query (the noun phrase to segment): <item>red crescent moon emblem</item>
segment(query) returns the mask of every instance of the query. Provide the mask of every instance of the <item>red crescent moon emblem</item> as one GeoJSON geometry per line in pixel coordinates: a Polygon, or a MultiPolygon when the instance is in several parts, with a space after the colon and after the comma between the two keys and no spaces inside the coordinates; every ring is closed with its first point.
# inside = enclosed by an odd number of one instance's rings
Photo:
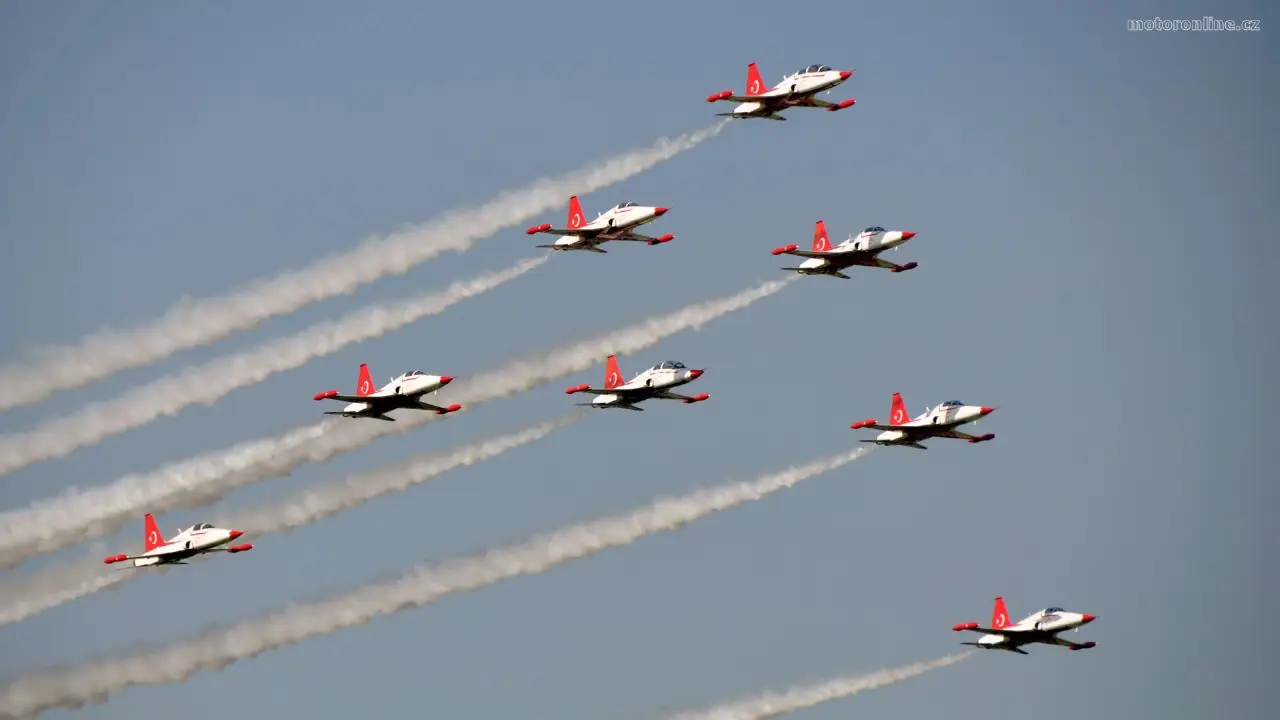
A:
{"type": "Polygon", "coordinates": [[[757,80],[753,80],[751,84],[751,93],[758,93],[760,89],[760,82],[757,80]]]}
{"type": "Polygon", "coordinates": [[[368,393],[370,388],[370,384],[367,380],[361,383],[360,390],[361,393],[368,393]]]}
{"type": "Polygon", "coordinates": [[[894,412],[893,419],[894,423],[900,423],[904,420],[904,415],[903,410],[899,409],[894,412]]]}
{"type": "Polygon", "coordinates": [[[157,543],[158,539],[156,531],[152,530],[148,535],[148,543],[157,543]]]}

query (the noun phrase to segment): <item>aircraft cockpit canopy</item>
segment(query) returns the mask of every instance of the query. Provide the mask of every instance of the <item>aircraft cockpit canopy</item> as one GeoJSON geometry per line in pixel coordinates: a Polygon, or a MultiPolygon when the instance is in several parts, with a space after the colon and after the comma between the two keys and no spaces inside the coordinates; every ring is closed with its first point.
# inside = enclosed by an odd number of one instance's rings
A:
{"type": "Polygon", "coordinates": [[[621,209],[622,208],[638,207],[637,203],[633,202],[626,202],[622,203],[619,203],[616,207],[621,209]]]}
{"type": "Polygon", "coordinates": [[[1051,614],[1055,614],[1064,612],[1063,608],[1059,607],[1049,607],[1043,611],[1045,615],[1051,614]]]}
{"type": "Polygon", "coordinates": [[[201,523],[193,526],[192,530],[197,531],[211,529],[215,526],[209,523],[201,523]]]}
{"type": "Polygon", "coordinates": [[[407,372],[403,377],[407,378],[426,375],[423,371],[419,370],[414,370],[407,372]]]}
{"type": "Polygon", "coordinates": [[[950,400],[941,404],[940,407],[960,407],[964,405],[962,402],[954,400],[950,400]]]}
{"type": "Polygon", "coordinates": [[[885,228],[878,226],[873,226],[866,228],[862,233],[868,235],[880,234],[885,232],[885,228]]]}
{"type": "Polygon", "coordinates": [[[802,70],[800,74],[809,74],[823,72],[828,72],[833,71],[831,67],[823,65],[811,65],[802,70]]]}
{"type": "Polygon", "coordinates": [[[683,363],[675,361],[665,361],[655,368],[657,369],[670,369],[675,370],[686,369],[686,367],[683,363]]]}

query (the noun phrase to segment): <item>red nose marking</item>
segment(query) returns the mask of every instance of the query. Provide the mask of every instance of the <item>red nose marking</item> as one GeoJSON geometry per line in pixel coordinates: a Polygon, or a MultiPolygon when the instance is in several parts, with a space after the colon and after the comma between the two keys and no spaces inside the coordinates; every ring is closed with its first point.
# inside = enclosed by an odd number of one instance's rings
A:
{"type": "Polygon", "coordinates": [[[441,376],[439,381],[441,385],[446,385],[452,382],[454,378],[450,376],[441,376]]]}
{"type": "Polygon", "coordinates": [[[654,211],[654,216],[661,216],[668,212],[669,208],[663,207],[657,207],[654,211]]]}
{"type": "Polygon", "coordinates": [[[840,76],[842,80],[846,80],[853,74],[852,71],[846,70],[840,72],[840,76]]]}
{"type": "Polygon", "coordinates": [[[243,531],[232,529],[229,533],[229,539],[233,540],[243,535],[243,531]]]}
{"type": "Polygon", "coordinates": [[[1082,623],[1086,623],[1090,622],[1094,620],[1096,616],[1089,614],[1084,614],[1082,617],[1082,623]]]}
{"type": "Polygon", "coordinates": [[[695,379],[701,376],[705,371],[700,369],[695,369],[689,371],[691,378],[695,379]]]}
{"type": "Polygon", "coordinates": [[[980,407],[980,415],[985,416],[993,412],[995,408],[989,407],[980,407]]]}
{"type": "Polygon", "coordinates": [[[916,233],[913,231],[903,231],[902,234],[902,240],[908,240],[914,237],[916,233]]]}

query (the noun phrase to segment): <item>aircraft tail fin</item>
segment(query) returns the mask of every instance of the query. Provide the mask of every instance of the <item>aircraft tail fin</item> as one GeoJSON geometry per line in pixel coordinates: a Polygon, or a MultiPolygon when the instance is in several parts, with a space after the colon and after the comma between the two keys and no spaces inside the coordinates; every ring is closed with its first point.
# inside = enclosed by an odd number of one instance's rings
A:
{"type": "Polygon", "coordinates": [[[812,250],[818,252],[825,252],[831,250],[831,245],[827,231],[823,220],[818,220],[815,225],[812,247],[812,250]]]}
{"type": "Polygon", "coordinates": [[[910,416],[900,393],[895,392],[892,397],[891,404],[890,425],[901,425],[909,422],[910,416]]]}
{"type": "Polygon", "coordinates": [[[746,96],[753,96],[762,94],[766,91],[766,87],[762,79],[760,72],[756,63],[753,62],[748,65],[747,71],[746,96]]]}
{"type": "Polygon", "coordinates": [[[615,355],[609,355],[606,362],[605,385],[605,389],[613,389],[624,384],[621,372],[615,355]]]}
{"type": "Polygon", "coordinates": [[[374,385],[369,368],[367,364],[361,364],[359,371],[357,389],[357,396],[364,396],[371,395],[374,391],[374,385]]]}
{"type": "Polygon", "coordinates": [[[144,552],[152,550],[164,544],[164,539],[152,514],[148,513],[144,517],[144,529],[145,533],[144,542],[144,552]]]}
{"type": "Polygon", "coordinates": [[[991,625],[992,629],[1002,629],[1010,624],[1007,611],[1003,597],[997,597],[994,601],[993,613],[991,625]]]}
{"type": "Polygon", "coordinates": [[[567,215],[567,228],[572,229],[577,229],[586,225],[585,217],[577,195],[570,197],[567,215]]]}

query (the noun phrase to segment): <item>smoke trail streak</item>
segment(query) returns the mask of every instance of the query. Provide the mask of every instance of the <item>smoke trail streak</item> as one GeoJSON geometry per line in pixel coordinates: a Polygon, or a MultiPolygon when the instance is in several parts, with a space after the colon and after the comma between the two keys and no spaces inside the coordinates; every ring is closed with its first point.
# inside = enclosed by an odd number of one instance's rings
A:
{"type": "MultiPolygon", "coordinates": [[[[357,420],[328,420],[292,431],[282,437],[253,441],[165,467],[150,475],[130,476],[102,487],[71,491],[21,510],[0,513],[0,567],[10,567],[35,554],[49,552],[116,529],[142,512],[159,512],[180,507],[193,507],[216,500],[237,487],[284,475],[300,464],[323,462],[385,436],[407,432],[439,417],[430,413],[413,413],[392,424],[357,420]]],[[[799,276],[766,282],[728,297],[706,301],[526,359],[516,359],[491,372],[456,381],[442,392],[448,394],[457,385],[463,414],[473,405],[527,391],[549,380],[593,367],[609,352],[627,353],[646,348],[679,331],[695,328],[781,290],[799,276]]]]}
{"type": "Polygon", "coordinates": [[[298,527],[314,523],[339,512],[357,507],[372,499],[418,485],[460,467],[472,465],[547,436],[555,431],[575,424],[586,416],[586,412],[579,411],[557,419],[540,423],[516,432],[473,443],[448,451],[422,454],[366,473],[352,474],[344,480],[323,487],[306,489],[269,506],[246,512],[235,512],[235,527],[251,535],[286,532],[298,527]]]}
{"type": "Polygon", "coordinates": [[[0,625],[17,622],[67,602],[96,593],[138,575],[136,571],[129,569],[105,569],[101,560],[87,557],[79,561],[65,565],[57,565],[20,582],[8,582],[0,588],[0,625]]]}
{"type": "Polygon", "coordinates": [[[882,670],[862,676],[838,678],[815,684],[794,687],[782,693],[770,692],[758,697],[715,707],[702,711],[669,716],[671,720],[766,720],[832,701],[849,697],[865,691],[896,683],[958,662],[968,657],[972,652],[963,652],[931,661],[918,663],[898,668],[882,670]]]}
{"type": "Polygon", "coordinates": [[[293,430],[273,438],[254,440],[164,466],[152,473],[126,476],[106,485],[83,490],[73,487],[55,497],[35,502],[26,508],[0,513],[0,568],[8,569],[37,554],[56,551],[88,539],[116,531],[126,521],[137,518],[144,508],[152,508],[157,512],[184,507],[195,507],[217,500],[234,488],[263,479],[287,474],[291,466],[283,461],[316,446],[315,442],[338,429],[342,421],[331,419],[293,430]]]}
{"type": "MultiPolygon", "coordinates": [[[[218,521],[219,526],[241,528],[249,537],[288,531],[362,504],[377,497],[409,488],[461,467],[481,462],[504,452],[545,437],[555,431],[576,423],[585,416],[586,412],[575,412],[561,418],[537,424],[519,431],[469,444],[449,451],[424,454],[365,473],[351,475],[342,481],[318,488],[304,490],[267,507],[246,511],[229,511],[229,517],[218,521]]],[[[56,606],[97,592],[143,574],[134,571],[104,568],[100,559],[90,557],[73,564],[56,566],[23,582],[0,585],[0,625],[16,622],[56,606]]]]}
{"type": "Polygon", "coordinates": [[[315,358],[333,353],[348,345],[391,332],[423,318],[440,313],[455,304],[495,288],[548,261],[550,254],[521,261],[512,267],[453,284],[442,291],[389,304],[372,305],[352,312],[337,320],[318,323],[295,334],[251,349],[219,358],[138,387],[114,399],[90,405],[69,416],[55,419],[27,432],[0,437],[0,476],[32,463],[67,455],[77,449],[175,413],[192,404],[211,404],[235,390],[263,381],[273,374],[301,366],[315,358]]]}
{"type": "Polygon", "coordinates": [[[144,325],[126,330],[102,330],[83,339],[79,344],[37,350],[29,363],[0,367],[0,411],[42,400],[57,391],[78,387],[128,368],[148,364],[181,350],[205,345],[270,318],[290,313],[309,304],[354,291],[358,286],[401,273],[446,251],[464,252],[476,241],[563,205],[572,193],[585,194],[625,180],[682,153],[719,133],[726,123],[721,123],[673,138],[661,138],[649,146],[612,156],[565,175],[537,180],[523,188],[504,192],[480,207],[452,212],[439,219],[380,238],[367,238],[351,251],[319,260],[307,268],[288,271],[221,296],[179,302],[164,315],[144,325]]]}
{"type": "Polygon", "coordinates": [[[417,569],[396,580],[366,585],[330,598],[294,605],[273,613],[226,627],[212,629],[165,646],[142,649],[75,667],[37,671],[18,678],[0,690],[0,717],[26,717],[54,707],[77,708],[91,702],[100,702],[130,686],[182,682],[202,669],[219,669],[276,648],[368,623],[376,617],[427,604],[448,595],[467,592],[510,578],[544,572],[567,561],[592,555],[606,549],[627,545],[647,535],[673,530],[701,517],[750,502],[838,468],[869,452],[869,448],[859,448],[750,480],[701,489],[675,498],[662,498],[628,513],[568,526],[513,545],[417,569]]]}

